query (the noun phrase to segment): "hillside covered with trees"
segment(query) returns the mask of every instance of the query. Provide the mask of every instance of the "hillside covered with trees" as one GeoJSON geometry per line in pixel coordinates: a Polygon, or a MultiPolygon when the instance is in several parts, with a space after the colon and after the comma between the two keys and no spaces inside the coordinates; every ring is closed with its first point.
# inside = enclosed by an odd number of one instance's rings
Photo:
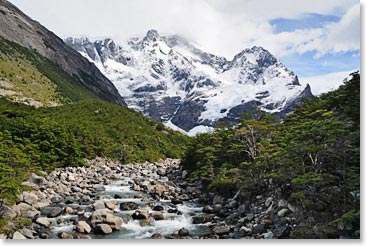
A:
{"type": "Polygon", "coordinates": [[[352,78],[344,83],[339,89],[311,99],[298,108],[281,122],[275,122],[271,116],[259,112],[254,116],[245,115],[239,124],[232,128],[222,123],[213,134],[201,134],[193,139],[183,158],[183,166],[189,173],[189,178],[194,181],[200,181],[208,192],[214,192],[226,197],[232,197],[240,190],[242,202],[248,206],[258,196],[273,196],[290,201],[299,208],[297,221],[293,221],[297,226],[290,237],[299,238],[338,238],[342,235],[350,237],[360,237],[352,233],[359,229],[360,157],[360,76],[357,72],[351,74],[352,78]]]}

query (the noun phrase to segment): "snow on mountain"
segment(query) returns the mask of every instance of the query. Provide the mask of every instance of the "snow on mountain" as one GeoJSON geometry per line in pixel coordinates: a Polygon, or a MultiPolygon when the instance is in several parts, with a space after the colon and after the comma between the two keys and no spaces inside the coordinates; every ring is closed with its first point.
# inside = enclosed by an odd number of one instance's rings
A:
{"type": "Polygon", "coordinates": [[[141,112],[148,116],[169,126],[193,135],[199,132],[210,131],[215,123],[224,120],[234,122],[244,112],[253,112],[258,107],[264,110],[282,117],[293,109],[295,105],[299,104],[302,98],[312,96],[310,87],[299,83],[297,76],[266,50],[256,46],[242,51],[231,60],[202,51],[186,40],[176,35],[168,36],[160,36],[156,30],[149,30],[145,37],[129,39],[126,43],[117,45],[113,40],[108,39],[92,42],[85,38],[78,39],[66,38],[66,43],[78,51],[90,61],[94,63],[115,85],[125,100],[129,107],[141,112]]]}

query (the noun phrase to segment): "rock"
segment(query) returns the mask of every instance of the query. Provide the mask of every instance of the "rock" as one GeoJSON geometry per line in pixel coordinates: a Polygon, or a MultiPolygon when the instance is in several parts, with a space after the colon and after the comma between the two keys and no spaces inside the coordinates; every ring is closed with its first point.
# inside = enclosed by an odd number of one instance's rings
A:
{"type": "Polygon", "coordinates": [[[154,186],[153,189],[153,194],[156,194],[161,197],[161,195],[162,197],[165,191],[166,193],[166,189],[165,186],[158,184],[154,186]]]}
{"type": "Polygon", "coordinates": [[[261,234],[266,232],[266,226],[264,224],[260,224],[256,226],[255,226],[252,231],[253,234],[261,234]]]}
{"type": "Polygon", "coordinates": [[[270,231],[271,232],[263,233],[262,235],[264,239],[273,239],[274,237],[274,233],[270,231]]]}
{"type": "Polygon", "coordinates": [[[65,209],[65,213],[71,215],[75,212],[74,211],[71,207],[66,207],[65,209]]]}
{"type": "Polygon", "coordinates": [[[253,220],[255,216],[254,213],[248,213],[246,216],[246,217],[248,221],[252,221],[253,220]]]}
{"type": "Polygon", "coordinates": [[[273,221],[270,219],[264,219],[263,221],[262,219],[262,224],[264,224],[268,226],[273,224],[273,221]]]}
{"type": "Polygon", "coordinates": [[[151,213],[151,217],[152,217],[156,220],[164,220],[164,216],[163,213],[159,211],[154,211],[156,212],[151,213]]]}
{"type": "Polygon", "coordinates": [[[80,232],[81,233],[87,233],[87,234],[91,233],[92,230],[90,226],[87,222],[83,221],[78,221],[76,224],[76,231],[80,232]]]}
{"type": "Polygon", "coordinates": [[[114,213],[111,210],[107,209],[100,209],[95,211],[94,211],[91,216],[91,222],[96,224],[105,222],[107,215],[111,215],[114,213]]]}
{"type": "Polygon", "coordinates": [[[15,218],[17,215],[17,213],[12,209],[11,208],[4,205],[3,205],[0,210],[1,217],[7,220],[11,220],[15,218]]]}
{"type": "Polygon", "coordinates": [[[131,210],[135,210],[138,209],[138,204],[137,204],[133,202],[123,202],[125,203],[121,203],[120,206],[120,210],[127,211],[131,210]]]}
{"type": "Polygon", "coordinates": [[[112,229],[117,230],[121,230],[122,228],[122,222],[123,222],[121,218],[113,215],[112,214],[108,214],[105,220],[106,223],[111,226],[112,229]]]}
{"type": "Polygon", "coordinates": [[[290,234],[290,228],[289,230],[288,226],[284,225],[277,225],[272,231],[274,234],[276,238],[285,238],[289,236],[290,234]]]}
{"type": "Polygon", "coordinates": [[[115,209],[117,202],[113,200],[108,200],[110,201],[105,202],[105,205],[108,209],[113,210],[115,209]]]}
{"type": "Polygon", "coordinates": [[[62,198],[59,196],[54,196],[51,198],[51,202],[54,203],[58,203],[62,202],[62,198]]]}
{"type": "Polygon", "coordinates": [[[268,197],[265,201],[265,205],[267,209],[272,203],[274,199],[272,198],[274,197],[268,197]]]}
{"type": "Polygon", "coordinates": [[[207,205],[205,206],[204,206],[202,211],[205,213],[207,213],[211,214],[215,211],[214,210],[211,206],[207,205]]]}
{"type": "Polygon", "coordinates": [[[155,211],[163,211],[164,209],[164,207],[160,205],[157,205],[153,207],[152,210],[155,211]]]}
{"type": "Polygon", "coordinates": [[[104,209],[106,208],[105,205],[104,201],[100,200],[98,200],[94,202],[92,206],[93,206],[95,210],[104,209]]]}
{"type": "Polygon", "coordinates": [[[0,234],[0,239],[7,239],[7,236],[4,234],[0,234]]]}
{"type": "Polygon", "coordinates": [[[213,199],[213,204],[223,204],[224,202],[224,198],[218,195],[216,195],[213,199]]]}
{"type": "Polygon", "coordinates": [[[186,179],[187,175],[188,174],[186,170],[183,170],[182,175],[181,174],[182,179],[186,179]]]}
{"type": "Polygon", "coordinates": [[[149,219],[140,219],[139,222],[140,226],[145,227],[146,226],[150,226],[152,223],[153,222],[149,219]]]}
{"type": "Polygon", "coordinates": [[[195,216],[191,218],[193,219],[192,223],[195,224],[202,224],[210,222],[213,218],[212,216],[195,216]]]}
{"type": "Polygon", "coordinates": [[[220,204],[214,204],[212,207],[214,211],[214,213],[218,213],[222,210],[223,206],[220,204]]]}
{"type": "Polygon", "coordinates": [[[217,226],[213,228],[212,231],[214,233],[220,235],[225,234],[230,232],[230,228],[227,226],[217,226]]]}
{"type": "Polygon", "coordinates": [[[279,213],[277,213],[279,217],[283,217],[289,213],[289,210],[286,208],[284,208],[279,211],[277,212],[279,213]]]}
{"type": "Polygon", "coordinates": [[[157,169],[157,174],[161,176],[167,175],[166,174],[166,170],[163,168],[161,167],[157,169]]]}
{"type": "Polygon", "coordinates": [[[12,239],[20,240],[27,239],[25,236],[18,231],[16,231],[13,235],[12,239]]]}
{"type": "Polygon", "coordinates": [[[40,225],[45,227],[49,227],[50,225],[50,221],[45,217],[40,217],[36,219],[36,223],[40,225]]]}
{"type": "Polygon", "coordinates": [[[26,228],[23,228],[18,231],[27,238],[32,239],[34,239],[33,232],[30,230],[26,228]]]}
{"type": "Polygon", "coordinates": [[[53,218],[58,216],[62,214],[63,210],[62,208],[58,207],[48,207],[51,209],[47,214],[46,216],[49,217],[53,218]]]}
{"type": "Polygon", "coordinates": [[[32,205],[36,204],[38,200],[38,196],[32,192],[28,192],[24,191],[22,194],[23,200],[23,202],[28,203],[26,204],[32,205]]]}
{"type": "Polygon", "coordinates": [[[58,235],[59,238],[62,239],[73,239],[73,235],[65,232],[60,232],[58,235]]]}
{"type": "Polygon", "coordinates": [[[180,237],[184,237],[189,236],[189,230],[185,228],[181,228],[178,232],[178,234],[180,237]]]}
{"type": "Polygon", "coordinates": [[[169,208],[167,211],[167,213],[177,213],[178,211],[178,209],[176,208],[169,208]]]}
{"type": "Polygon", "coordinates": [[[46,180],[44,178],[33,173],[31,173],[30,180],[30,182],[35,184],[39,186],[42,184],[46,183],[46,180]]]}
{"type": "Polygon", "coordinates": [[[149,213],[147,209],[137,209],[133,215],[132,213],[132,218],[135,220],[148,219],[149,215],[149,213]]]}
{"type": "Polygon", "coordinates": [[[155,233],[150,237],[153,239],[161,239],[164,237],[159,233],[155,233]]]}
{"type": "Polygon", "coordinates": [[[108,234],[112,233],[112,228],[107,224],[97,224],[94,230],[95,235],[96,234],[108,234]]]}
{"type": "Polygon", "coordinates": [[[240,236],[243,237],[250,236],[252,233],[252,229],[245,226],[242,226],[240,229],[240,236]]]}
{"type": "Polygon", "coordinates": [[[172,201],[171,199],[171,203],[175,205],[182,204],[184,203],[182,201],[173,199],[172,201]]]}
{"type": "Polygon", "coordinates": [[[296,212],[297,210],[296,206],[292,205],[293,204],[288,203],[287,208],[292,212],[296,212]]]}
{"type": "Polygon", "coordinates": [[[50,236],[46,233],[41,233],[40,236],[41,239],[50,239],[50,236]]]}
{"type": "Polygon", "coordinates": [[[278,206],[280,208],[286,208],[288,204],[289,203],[285,200],[281,199],[280,201],[279,199],[278,206]]]}

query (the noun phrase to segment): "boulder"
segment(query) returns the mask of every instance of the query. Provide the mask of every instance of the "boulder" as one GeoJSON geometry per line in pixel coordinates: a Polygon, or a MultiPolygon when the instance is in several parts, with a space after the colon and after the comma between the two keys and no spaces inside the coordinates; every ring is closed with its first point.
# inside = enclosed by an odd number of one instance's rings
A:
{"type": "Polygon", "coordinates": [[[78,221],[76,224],[76,231],[82,233],[87,233],[87,234],[91,233],[92,230],[90,226],[87,222],[83,221],[78,221]]]}
{"type": "MultiPolygon", "coordinates": [[[[46,215],[48,217],[49,217],[53,218],[58,216],[62,214],[63,210],[62,208],[58,207],[46,207],[50,209],[46,215]]],[[[42,212],[41,213],[42,215],[42,212]]]]}
{"type": "Polygon", "coordinates": [[[58,232],[58,237],[61,239],[73,239],[73,235],[69,233],[64,232],[60,232],[59,234],[58,232]]]}
{"type": "Polygon", "coordinates": [[[37,210],[28,204],[23,202],[21,203],[20,203],[14,207],[14,210],[17,214],[18,215],[28,218],[33,219],[35,216],[40,214],[40,211],[37,210]]]}
{"type": "Polygon", "coordinates": [[[48,219],[49,218],[44,217],[40,217],[36,219],[36,223],[40,225],[45,227],[49,227],[51,223],[50,222],[48,219]]]}
{"type": "Polygon", "coordinates": [[[36,204],[38,200],[38,196],[34,193],[32,192],[28,192],[24,191],[22,194],[23,200],[23,202],[28,203],[26,204],[32,205],[36,204]]]}
{"type": "Polygon", "coordinates": [[[156,220],[164,220],[164,216],[162,212],[158,211],[156,211],[150,214],[152,218],[154,218],[156,220]]]}
{"type": "Polygon", "coordinates": [[[153,207],[152,210],[155,211],[163,211],[164,209],[164,207],[160,205],[157,205],[153,207]]]}
{"type": "Polygon", "coordinates": [[[105,202],[105,207],[111,210],[114,210],[116,206],[117,202],[113,200],[108,200],[110,201],[105,202]]]}
{"type": "Polygon", "coordinates": [[[4,205],[0,209],[0,213],[2,217],[3,218],[7,220],[11,220],[15,218],[17,215],[17,213],[12,209],[11,208],[4,205]]]}
{"type": "Polygon", "coordinates": [[[150,237],[153,239],[161,239],[164,237],[159,233],[155,233],[150,237]]]}
{"type": "Polygon", "coordinates": [[[268,197],[265,201],[265,206],[268,208],[272,203],[274,199],[272,198],[274,197],[268,197]]]}
{"type": "Polygon", "coordinates": [[[288,226],[284,225],[277,225],[272,231],[276,238],[287,238],[290,234],[290,230],[288,226]]]}
{"type": "Polygon", "coordinates": [[[280,208],[286,208],[288,204],[289,203],[285,200],[281,199],[280,201],[279,199],[278,206],[280,208]]]}
{"type": "Polygon", "coordinates": [[[132,213],[132,218],[135,220],[148,219],[149,215],[149,213],[147,209],[137,209],[133,215],[132,213]]]}
{"type": "Polygon", "coordinates": [[[121,218],[113,215],[112,214],[108,214],[105,220],[105,224],[106,223],[111,226],[112,229],[117,230],[121,230],[122,228],[122,222],[123,222],[121,218]]]}
{"type": "Polygon", "coordinates": [[[4,234],[0,234],[0,239],[7,239],[7,236],[4,234]]]}
{"type": "Polygon", "coordinates": [[[66,207],[65,209],[65,213],[71,215],[75,212],[74,211],[73,208],[69,207],[66,207]]]}
{"type": "Polygon", "coordinates": [[[112,233],[112,228],[107,224],[98,224],[94,229],[94,233],[97,234],[108,234],[112,233]]]}
{"type": "Polygon", "coordinates": [[[218,235],[220,235],[225,234],[230,232],[230,230],[229,226],[215,226],[212,230],[212,232],[218,235]]]}
{"type": "Polygon", "coordinates": [[[240,229],[240,236],[243,237],[250,236],[252,233],[252,229],[245,226],[242,226],[240,229]]]}
{"type": "Polygon", "coordinates": [[[277,212],[279,213],[277,213],[279,217],[283,217],[287,215],[289,213],[289,209],[285,208],[284,208],[279,211],[277,212]]]}
{"type": "Polygon", "coordinates": [[[154,186],[153,189],[153,194],[156,194],[161,197],[161,195],[162,197],[165,191],[166,193],[166,189],[165,186],[158,184],[154,186]]]}
{"type": "Polygon", "coordinates": [[[100,223],[104,223],[107,217],[107,215],[113,215],[113,211],[112,211],[108,209],[100,209],[95,211],[94,211],[91,216],[91,222],[96,224],[100,223]]]}
{"type": "Polygon", "coordinates": [[[34,239],[33,232],[32,230],[25,228],[23,228],[18,231],[27,238],[32,239],[34,239]]]}
{"type": "Polygon", "coordinates": [[[100,200],[98,200],[94,202],[92,206],[93,206],[95,210],[104,209],[106,208],[105,205],[104,201],[100,200]]]}
{"type": "Polygon", "coordinates": [[[184,237],[189,236],[189,230],[185,228],[181,228],[178,232],[178,234],[180,237],[184,237]]]}
{"type": "Polygon", "coordinates": [[[29,180],[30,182],[35,184],[39,186],[42,184],[44,184],[48,181],[44,180],[46,179],[42,177],[35,174],[36,173],[31,173],[30,180],[29,180]]]}
{"type": "Polygon", "coordinates": [[[135,210],[138,209],[138,204],[137,204],[133,202],[123,202],[125,203],[121,203],[120,206],[120,210],[127,211],[131,210],[135,210]]]}
{"type": "Polygon", "coordinates": [[[262,235],[264,239],[273,239],[274,237],[274,233],[270,231],[266,233],[263,233],[262,235]]]}
{"type": "Polygon", "coordinates": [[[256,226],[255,226],[252,231],[253,234],[261,234],[266,232],[266,228],[265,224],[260,224],[256,226]]]}
{"type": "Polygon", "coordinates": [[[204,206],[202,211],[205,213],[209,213],[210,214],[214,212],[214,210],[211,206],[207,205],[205,206],[204,206]]]}
{"type": "Polygon", "coordinates": [[[20,240],[27,239],[25,236],[18,231],[16,231],[13,235],[12,239],[20,240]]]}
{"type": "Polygon", "coordinates": [[[196,216],[192,217],[193,221],[191,222],[194,224],[202,224],[210,222],[213,218],[214,217],[207,215],[209,216],[196,216]]]}

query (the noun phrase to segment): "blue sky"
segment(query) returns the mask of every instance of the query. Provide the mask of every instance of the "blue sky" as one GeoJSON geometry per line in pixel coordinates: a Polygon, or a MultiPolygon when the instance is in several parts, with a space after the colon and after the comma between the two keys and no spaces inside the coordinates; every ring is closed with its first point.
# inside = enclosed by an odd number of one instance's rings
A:
{"type": "MultiPolygon", "coordinates": [[[[283,63],[301,77],[316,76],[343,71],[360,70],[360,48],[349,51],[333,52],[327,52],[320,56],[316,50],[306,52],[302,54],[298,53],[291,53],[281,58],[283,63]]],[[[268,22],[272,25],[274,34],[287,33],[296,32],[294,31],[301,30],[321,29],[326,25],[332,25],[341,21],[341,16],[331,15],[325,15],[314,13],[306,13],[297,18],[281,18],[273,19],[268,22]]]]}

